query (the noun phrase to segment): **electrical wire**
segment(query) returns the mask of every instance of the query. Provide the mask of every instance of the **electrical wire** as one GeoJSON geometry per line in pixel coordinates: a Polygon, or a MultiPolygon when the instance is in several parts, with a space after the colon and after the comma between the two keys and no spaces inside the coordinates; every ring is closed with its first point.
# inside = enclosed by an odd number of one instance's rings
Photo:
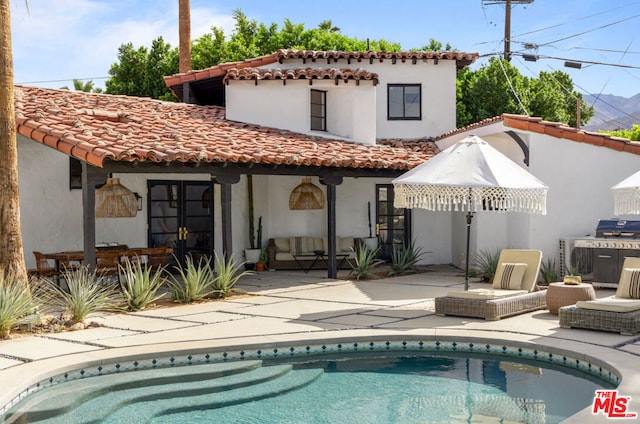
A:
{"type": "Polygon", "coordinates": [[[106,76],[104,77],[81,78],[58,79],[56,80],[30,81],[22,82],[16,82],[15,84],[21,85],[38,84],[64,82],[69,82],[75,80],[81,81],[85,81],[101,79],[107,79],[112,77],[110,76],[106,76]]]}

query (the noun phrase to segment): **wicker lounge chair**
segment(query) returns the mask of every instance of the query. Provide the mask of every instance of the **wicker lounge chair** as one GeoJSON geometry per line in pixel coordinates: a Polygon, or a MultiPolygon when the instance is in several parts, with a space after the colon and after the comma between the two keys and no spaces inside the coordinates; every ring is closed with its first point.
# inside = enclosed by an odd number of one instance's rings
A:
{"type": "Polygon", "coordinates": [[[441,316],[448,315],[483,318],[487,320],[497,320],[506,317],[546,308],[546,291],[538,290],[537,281],[542,259],[542,251],[536,250],[503,249],[500,254],[496,276],[492,289],[476,289],[449,293],[445,296],[435,298],[435,306],[436,314],[441,316]],[[519,271],[512,270],[517,267],[519,271]],[[509,275],[514,276],[510,280],[509,275]],[[521,265],[526,263],[526,267],[521,265]]]}
{"type": "Polygon", "coordinates": [[[634,335],[640,333],[640,303],[639,288],[637,282],[640,277],[640,258],[627,257],[623,264],[623,268],[615,295],[595,300],[577,302],[576,305],[567,306],[559,308],[559,322],[561,328],[579,328],[615,332],[625,335],[634,335]],[[635,280],[635,292],[630,297],[629,292],[631,284],[635,280]]]}

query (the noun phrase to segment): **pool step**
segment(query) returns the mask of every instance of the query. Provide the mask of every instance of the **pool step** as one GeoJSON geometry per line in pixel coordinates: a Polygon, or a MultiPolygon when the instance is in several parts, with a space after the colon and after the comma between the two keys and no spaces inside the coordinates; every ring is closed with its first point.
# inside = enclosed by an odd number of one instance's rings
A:
{"type": "Polygon", "coordinates": [[[260,368],[263,362],[259,360],[204,364],[188,366],[180,366],[164,368],[143,369],[74,380],[47,388],[33,394],[14,411],[9,411],[6,418],[6,423],[18,422],[21,417],[28,418],[28,422],[35,422],[71,411],[93,398],[109,393],[142,390],[152,386],[161,387],[165,385],[184,384],[200,385],[202,381],[213,380],[243,374],[260,368]]]}
{"type": "MultiPolygon", "coordinates": [[[[204,394],[182,398],[178,400],[170,398],[153,401],[149,400],[145,401],[143,406],[139,403],[134,403],[113,413],[102,422],[109,423],[133,422],[137,420],[147,422],[151,420],[155,423],[175,423],[175,414],[179,414],[240,404],[278,396],[304,387],[312,383],[325,372],[321,369],[304,369],[302,370],[291,370],[277,379],[273,379],[249,386],[215,393],[204,394]],[[144,417],[139,413],[140,409],[145,411],[144,417]]],[[[263,368],[275,368],[281,366],[263,368]]]]}

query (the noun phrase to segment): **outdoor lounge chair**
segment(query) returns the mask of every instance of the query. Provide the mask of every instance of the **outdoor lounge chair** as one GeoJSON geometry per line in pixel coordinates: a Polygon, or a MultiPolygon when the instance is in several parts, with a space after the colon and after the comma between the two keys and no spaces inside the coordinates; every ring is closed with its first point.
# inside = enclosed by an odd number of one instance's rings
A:
{"type": "Polygon", "coordinates": [[[536,250],[503,249],[500,254],[496,274],[491,289],[475,289],[464,291],[450,292],[445,296],[435,298],[435,310],[437,315],[450,315],[483,318],[487,320],[494,320],[523,313],[546,308],[546,291],[538,290],[537,281],[542,259],[542,251],[536,250]]]}
{"type": "Polygon", "coordinates": [[[561,328],[580,328],[605,331],[618,332],[624,335],[634,335],[640,333],[640,258],[626,256],[615,295],[599,299],[586,301],[580,301],[573,305],[559,308],[559,322],[561,328]]]}

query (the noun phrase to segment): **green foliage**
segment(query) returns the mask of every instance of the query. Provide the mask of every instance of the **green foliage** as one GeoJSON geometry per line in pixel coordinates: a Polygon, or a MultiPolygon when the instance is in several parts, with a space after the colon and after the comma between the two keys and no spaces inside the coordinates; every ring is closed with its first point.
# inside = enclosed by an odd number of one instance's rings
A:
{"type": "Polygon", "coordinates": [[[9,337],[11,328],[17,324],[24,318],[33,313],[41,306],[41,302],[37,296],[33,296],[29,290],[25,290],[29,285],[17,280],[16,276],[11,272],[0,272],[0,339],[4,339],[9,337]]]}
{"type": "Polygon", "coordinates": [[[164,268],[157,269],[155,271],[138,261],[133,263],[127,258],[123,267],[121,264],[119,271],[121,289],[124,294],[127,308],[134,311],[143,309],[151,303],[163,297],[165,293],[158,295],[157,292],[165,282],[163,275],[164,268]]]}
{"type": "Polygon", "coordinates": [[[389,275],[404,275],[418,272],[416,267],[417,263],[424,254],[420,246],[416,247],[414,240],[408,245],[404,245],[398,248],[394,248],[392,255],[392,269],[389,275]]]}
{"type": "MultiPolygon", "coordinates": [[[[235,24],[230,36],[226,37],[223,29],[213,26],[211,31],[192,42],[192,68],[203,69],[222,63],[243,60],[254,57],[271,54],[280,49],[342,50],[347,51],[363,51],[367,49],[367,41],[345,36],[329,21],[323,21],[317,28],[305,29],[303,24],[295,24],[286,18],[281,28],[275,22],[268,25],[247,18],[243,12],[237,9],[232,13],[235,24]]],[[[150,50],[146,47],[134,47],[132,43],[123,44],[118,48],[117,63],[113,63],[109,71],[110,78],[106,82],[106,92],[110,94],[120,94],[169,100],[176,100],[164,83],[163,76],[172,75],[178,73],[178,49],[171,46],[159,37],[153,41],[150,50]]],[[[373,51],[401,51],[401,44],[380,40],[371,40],[368,45],[373,51]]]]}
{"type": "Polygon", "coordinates": [[[97,274],[95,270],[92,272],[85,266],[74,268],[68,268],[63,271],[62,275],[68,287],[68,291],[64,290],[60,286],[49,280],[45,284],[48,294],[46,298],[47,302],[51,304],[59,307],[71,315],[71,319],[76,322],[83,322],[89,314],[104,311],[112,311],[117,309],[122,297],[109,285],[105,284],[105,278],[97,274]]]}
{"type": "Polygon", "coordinates": [[[481,250],[476,254],[475,259],[475,264],[478,269],[479,273],[486,279],[490,282],[492,282],[496,272],[498,263],[499,261],[500,249],[493,250],[481,250]]]}
{"type": "Polygon", "coordinates": [[[632,141],[640,141],[640,124],[634,124],[631,130],[624,129],[612,131],[606,131],[602,130],[601,133],[607,133],[613,136],[618,137],[624,138],[628,139],[632,141]]]}
{"type": "Polygon", "coordinates": [[[215,278],[215,273],[211,266],[211,259],[202,257],[199,260],[197,266],[191,256],[187,256],[185,266],[175,267],[178,272],[179,276],[171,276],[169,280],[169,291],[173,301],[181,303],[188,303],[202,300],[210,296],[214,293],[213,286],[215,278]]]}
{"type": "Polygon", "coordinates": [[[550,284],[550,283],[558,281],[559,276],[558,275],[558,269],[554,258],[547,258],[541,265],[541,269],[540,271],[543,278],[545,284],[550,284]]]}
{"type": "Polygon", "coordinates": [[[222,298],[228,297],[230,295],[235,291],[234,286],[242,276],[254,274],[249,271],[238,272],[243,263],[237,264],[230,256],[227,260],[224,257],[220,258],[216,252],[215,255],[215,259],[216,277],[213,284],[213,297],[222,298]]]}
{"type": "MultiPolygon", "coordinates": [[[[101,93],[104,91],[100,88],[95,86],[94,82],[90,80],[85,82],[82,80],[77,79],[73,79],[74,90],[77,91],[88,92],[101,93]]],[[[66,85],[60,88],[63,89],[69,89],[66,85]]]]}
{"type": "Polygon", "coordinates": [[[362,246],[356,251],[356,255],[352,266],[352,270],[349,275],[350,278],[355,278],[356,280],[367,279],[371,278],[375,276],[374,272],[375,268],[384,262],[377,258],[379,252],[379,248],[370,251],[366,246],[362,246]]]}
{"type": "MultiPolygon", "coordinates": [[[[561,71],[541,72],[538,78],[526,78],[510,62],[497,58],[491,58],[487,64],[475,71],[465,68],[457,74],[457,125],[460,127],[505,113],[524,114],[541,117],[546,120],[566,123],[571,126],[576,126],[576,115],[577,99],[582,100],[582,95],[573,90],[573,82],[569,75],[561,71]]],[[[581,101],[581,124],[586,124],[594,114],[594,108],[581,101]]]]}

